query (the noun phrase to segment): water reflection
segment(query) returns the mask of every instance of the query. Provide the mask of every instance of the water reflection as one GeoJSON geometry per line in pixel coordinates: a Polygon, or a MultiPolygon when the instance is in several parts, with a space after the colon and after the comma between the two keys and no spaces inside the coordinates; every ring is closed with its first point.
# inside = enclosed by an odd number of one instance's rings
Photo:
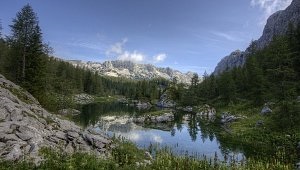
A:
{"type": "Polygon", "coordinates": [[[244,159],[240,149],[223,148],[215,131],[204,122],[194,115],[186,115],[183,113],[179,113],[175,114],[175,121],[168,123],[144,124],[136,124],[132,122],[131,117],[148,111],[140,111],[132,107],[115,103],[103,105],[97,104],[89,105],[82,107],[82,114],[77,118],[79,122],[85,126],[93,125],[96,129],[104,131],[111,136],[120,136],[132,141],[142,148],[148,148],[153,145],[159,145],[159,147],[165,147],[172,148],[172,150],[175,154],[186,155],[186,154],[199,157],[213,158],[216,156],[221,160],[235,159],[239,160],[244,159]]]}

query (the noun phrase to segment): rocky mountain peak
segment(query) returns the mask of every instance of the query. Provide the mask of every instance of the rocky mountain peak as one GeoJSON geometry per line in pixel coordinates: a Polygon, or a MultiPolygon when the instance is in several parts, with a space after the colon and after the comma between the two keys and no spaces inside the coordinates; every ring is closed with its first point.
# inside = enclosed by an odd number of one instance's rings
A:
{"type": "MultiPolygon", "coordinates": [[[[292,24],[297,27],[300,22],[300,0],[293,0],[291,4],[284,10],[278,11],[271,15],[268,19],[263,31],[262,35],[258,40],[254,41],[255,45],[258,49],[262,49],[268,45],[272,40],[274,36],[283,35],[287,33],[289,26],[289,24],[292,24]]],[[[213,74],[216,75],[220,74],[224,71],[229,70],[235,67],[243,66],[246,61],[247,55],[249,52],[249,47],[244,51],[246,52],[236,51],[225,57],[218,63],[213,74]]]]}
{"type": "Polygon", "coordinates": [[[167,68],[163,68],[157,67],[151,64],[140,64],[134,63],[130,61],[117,60],[113,61],[106,61],[102,63],[96,62],[86,62],[71,60],[70,60],[66,62],[68,62],[74,65],[75,66],[80,66],[80,67],[89,69],[95,72],[97,71],[99,74],[108,76],[117,77],[123,77],[131,79],[147,79],[160,78],[164,78],[168,80],[173,80],[175,77],[180,83],[189,84],[193,75],[191,72],[185,73],[183,73],[177,70],[174,70],[168,67],[167,68]]]}

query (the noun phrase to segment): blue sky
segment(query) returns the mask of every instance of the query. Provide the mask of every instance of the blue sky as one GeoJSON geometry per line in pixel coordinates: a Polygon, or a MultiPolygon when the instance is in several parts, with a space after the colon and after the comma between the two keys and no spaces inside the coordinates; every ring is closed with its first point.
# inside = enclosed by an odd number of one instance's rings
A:
{"type": "Polygon", "coordinates": [[[151,63],[158,66],[174,68],[184,72],[193,71],[203,74],[205,70],[210,73],[222,58],[237,49],[243,50],[249,45],[250,41],[260,37],[267,17],[277,10],[284,9],[292,0],[168,0],[51,0],[47,1],[35,0],[0,0],[0,17],[4,35],[10,35],[9,25],[16,14],[25,4],[29,3],[38,15],[43,34],[44,42],[49,42],[50,46],[54,48],[54,55],[61,58],[89,61],[100,61],[120,59],[129,60],[140,63],[151,63]]]}

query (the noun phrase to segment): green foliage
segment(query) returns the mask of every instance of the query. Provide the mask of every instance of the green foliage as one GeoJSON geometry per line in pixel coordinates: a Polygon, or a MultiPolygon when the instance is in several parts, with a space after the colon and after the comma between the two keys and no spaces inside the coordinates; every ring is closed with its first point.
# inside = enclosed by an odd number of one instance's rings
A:
{"type": "Polygon", "coordinates": [[[42,35],[40,27],[39,27],[37,15],[34,12],[29,4],[23,7],[20,12],[18,12],[16,17],[13,21],[13,23],[10,27],[13,35],[9,36],[8,42],[11,49],[10,52],[9,66],[12,74],[12,78],[23,86],[27,90],[31,93],[37,96],[44,90],[45,66],[46,60],[44,50],[44,46],[42,42],[42,35]]]}
{"type": "Polygon", "coordinates": [[[55,169],[63,169],[72,170],[76,169],[115,170],[113,169],[128,170],[136,169],[143,170],[161,169],[170,170],[174,169],[187,170],[194,170],[198,169],[215,170],[228,170],[232,169],[241,170],[247,170],[251,169],[255,170],[260,169],[260,170],[279,169],[288,170],[293,168],[292,166],[284,163],[276,159],[268,161],[260,161],[249,159],[241,164],[237,164],[230,162],[226,164],[222,162],[216,160],[202,159],[204,160],[195,159],[188,157],[184,156],[182,157],[174,156],[171,152],[164,150],[157,151],[156,156],[151,162],[151,164],[141,164],[143,156],[138,159],[131,157],[133,155],[139,156],[141,150],[137,150],[134,145],[130,146],[128,144],[124,144],[129,151],[127,154],[121,147],[117,152],[116,151],[113,157],[104,159],[96,156],[92,154],[85,153],[81,153],[67,154],[61,151],[57,151],[49,149],[45,149],[41,152],[45,159],[38,165],[36,165],[29,161],[21,161],[17,162],[7,161],[0,161],[0,170],[17,170],[42,169],[46,170],[55,169]],[[138,166],[135,161],[141,161],[138,166]]]}

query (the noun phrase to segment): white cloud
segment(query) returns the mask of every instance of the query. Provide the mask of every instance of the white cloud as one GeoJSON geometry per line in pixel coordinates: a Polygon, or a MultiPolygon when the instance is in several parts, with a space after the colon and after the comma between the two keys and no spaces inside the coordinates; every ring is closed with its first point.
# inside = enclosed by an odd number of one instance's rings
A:
{"type": "Polygon", "coordinates": [[[264,15],[263,17],[262,15],[261,24],[265,24],[266,21],[269,16],[276,12],[276,11],[285,9],[287,6],[291,4],[292,0],[251,0],[251,6],[255,7],[256,5],[264,11],[264,15]]]}
{"type": "Polygon", "coordinates": [[[118,57],[119,60],[123,60],[135,62],[139,63],[144,61],[145,60],[145,56],[143,54],[136,51],[132,52],[127,51],[123,51],[118,57]]]}
{"type": "Polygon", "coordinates": [[[167,55],[165,53],[162,53],[158,54],[154,56],[153,57],[153,62],[155,63],[162,62],[166,59],[167,55]]]}
{"type": "Polygon", "coordinates": [[[225,38],[227,40],[237,42],[241,42],[244,40],[236,36],[229,33],[222,32],[216,31],[215,31],[210,32],[216,36],[223,38],[225,38]]]}
{"type": "Polygon", "coordinates": [[[125,46],[129,39],[125,38],[120,42],[118,42],[114,44],[106,51],[106,55],[115,59],[122,60],[131,61],[137,63],[146,63],[144,62],[154,63],[163,62],[167,56],[165,53],[160,53],[156,55],[153,56],[152,59],[148,59],[146,55],[136,50],[133,51],[125,50],[124,46],[125,46]]]}

